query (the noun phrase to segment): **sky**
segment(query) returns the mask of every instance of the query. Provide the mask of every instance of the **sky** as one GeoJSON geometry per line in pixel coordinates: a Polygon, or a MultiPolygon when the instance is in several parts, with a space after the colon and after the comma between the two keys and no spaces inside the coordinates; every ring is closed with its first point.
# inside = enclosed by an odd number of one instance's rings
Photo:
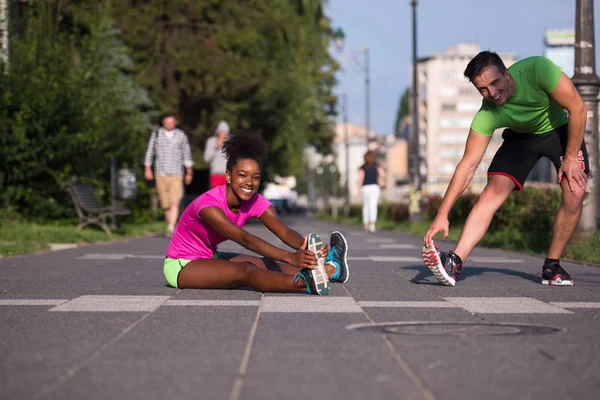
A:
{"type": "MultiPolygon", "coordinates": [[[[343,67],[337,75],[339,83],[335,90],[336,94],[346,93],[348,97],[348,119],[350,123],[365,123],[365,97],[364,47],[368,45],[370,49],[370,114],[371,128],[379,135],[392,134],[400,97],[409,84],[412,59],[412,15],[411,0],[329,0],[324,10],[334,28],[342,28],[345,34],[345,44],[341,52],[331,45],[330,53],[343,67]]],[[[478,42],[482,49],[514,54],[519,58],[535,55],[543,55],[545,29],[573,29],[575,25],[575,10],[576,0],[418,0],[417,15],[417,57],[425,57],[432,53],[441,52],[459,42],[478,42]]],[[[594,12],[596,49],[600,46],[600,6],[595,4],[594,12]]],[[[600,65],[597,49],[596,54],[596,74],[600,65]]]]}

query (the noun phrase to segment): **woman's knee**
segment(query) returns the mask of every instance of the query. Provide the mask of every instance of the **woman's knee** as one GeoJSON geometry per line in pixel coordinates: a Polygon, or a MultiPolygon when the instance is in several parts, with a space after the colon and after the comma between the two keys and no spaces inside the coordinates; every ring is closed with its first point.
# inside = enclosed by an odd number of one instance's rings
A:
{"type": "Polygon", "coordinates": [[[234,278],[235,282],[238,286],[245,285],[252,281],[253,276],[259,269],[258,267],[250,262],[239,262],[237,264],[238,268],[236,268],[236,273],[234,278]]]}
{"type": "Polygon", "coordinates": [[[229,260],[234,262],[241,263],[248,263],[253,265],[258,268],[263,269],[268,269],[264,262],[261,258],[255,256],[247,255],[239,255],[229,260]]]}

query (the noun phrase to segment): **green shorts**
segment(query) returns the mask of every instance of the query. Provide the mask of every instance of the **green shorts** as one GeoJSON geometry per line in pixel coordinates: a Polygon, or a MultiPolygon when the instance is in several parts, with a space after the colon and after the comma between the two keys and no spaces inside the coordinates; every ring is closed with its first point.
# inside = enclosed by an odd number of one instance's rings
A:
{"type": "MultiPolygon", "coordinates": [[[[178,276],[180,272],[191,260],[181,258],[177,259],[165,258],[163,269],[163,272],[167,282],[171,287],[178,288],[178,276]]],[[[213,259],[219,259],[220,257],[218,252],[215,252],[213,259]]]]}

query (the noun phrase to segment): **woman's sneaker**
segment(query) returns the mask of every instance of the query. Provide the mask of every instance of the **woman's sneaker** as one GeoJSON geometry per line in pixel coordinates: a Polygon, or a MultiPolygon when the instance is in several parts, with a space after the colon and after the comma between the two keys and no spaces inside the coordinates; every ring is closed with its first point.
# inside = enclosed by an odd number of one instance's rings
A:
{"type": "Polygon", "coordinates": [[[559,261],[550,261],[545,263],[542,270],[542,284],[546,285],[557,286],[573,286],[573,280],[569,274],[562,268],[559,261]]]}
{"type": "Polygon", "coordinates": [[[322,282],[318,283],[315,275],[315,271],[308,268],[304,268],[294,275],[294,285],[301,279],[305,282],[307,294],[321,295],[321,296],[329,294],[329,283],[327,280],[324,285],[322,282]]]}
{"type": "Polygon", "coordinates": [[[449,286],[455,286],[456,282],[462,271],[462,261],[459,256],[451,251],[447,253],[440,251],[436,244],[432,242],[432,246],[423,246],[422,253],[422,258],[424,263],[432,272],[437,280],[444,285],[449,286]]]}
{"type": "Polygon", "coordinates": [[[339,231],[335,231],[331,234],[330,241],[330,250],[325,260],[325,264],[331,264],[336,268],[336,272],[329,278],[330,282],[336,282],[345,283],[349,277],[349,267],[347,261],[347,253],[348,247],[344,236],[339,231]]]}
{"type": "MultiPolygon", "coordinates": [[[[314,283],[318,295],[329,294],[329,278],[325,269],[325,258],[322,256],[321,251],[324,244],[319,236],[313,232],[308,235],[308,250],[312,251],[317,256],[317,266],[314,270],[306,269],[311,272],[310,274],[310,278],[314,283]]],[[[307,289],[310,283],[307,282],[307,289]]]]}

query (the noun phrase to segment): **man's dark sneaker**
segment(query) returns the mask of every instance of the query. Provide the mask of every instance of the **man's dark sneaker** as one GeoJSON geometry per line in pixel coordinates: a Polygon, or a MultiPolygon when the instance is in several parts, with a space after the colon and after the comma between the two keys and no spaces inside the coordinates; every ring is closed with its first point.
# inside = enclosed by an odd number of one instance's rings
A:
{"type": "Polygon", "coordinates": [[[569,274],[562,268],[559,261],[551,261],[545,263],[542,270],[542,284],[546,285],[557,286],[573,286],[573,280],[569,274]]]}
{"type": "Polygon", "coordinates": [[[343,235],[339,231],[335,231],[331,234],[330,241],[330,250],[325,260],[325,264],[330,264],[336,267],[336,271],[330,278],[330,282],[336,282],[345,283],[349,277],[349,267],[347,261],[347,252],[348,248],[347,243],[343,235]]]}
{"type": "MultiPolygon", "coordinates": [[[[321,276],[319,283],[318,281],[316,271],[308,268],[302,268],[294,277],[294,285],[301,279],[305,282],[307,294],[319,295],[323,296],[329,294],[329,283],[327,280],[323,281],[321,276]]],[[[326,273],[324,277],[327,277],[326,273]]]]}
{"type": "Polygon", "coordinates": [[[423,246],[422,253],[422,258],[424,263],[432,272],[437,280],[444,285],[449,286],[455,286],[456,282],[462,271],[462,261],[459,256],[451,251],[446,253],[439,250],[436,244],[432,242],[432,246],[423,246]]]}

